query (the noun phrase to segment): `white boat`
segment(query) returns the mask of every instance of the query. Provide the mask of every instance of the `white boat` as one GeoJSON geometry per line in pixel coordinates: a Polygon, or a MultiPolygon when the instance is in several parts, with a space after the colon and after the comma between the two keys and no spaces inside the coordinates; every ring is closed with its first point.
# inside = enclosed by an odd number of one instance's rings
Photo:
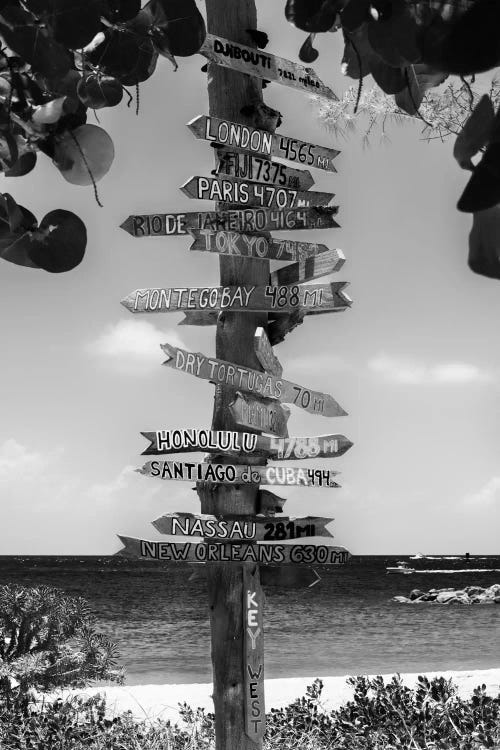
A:
{"type": "Polygon", "coordinates": [[[411,574],[415,572],[414,568],[410,567],[409,563],[405,561],[397,561],[396,566],[392,566],[386,567],[386,573],[394,573],[411,574]]]}

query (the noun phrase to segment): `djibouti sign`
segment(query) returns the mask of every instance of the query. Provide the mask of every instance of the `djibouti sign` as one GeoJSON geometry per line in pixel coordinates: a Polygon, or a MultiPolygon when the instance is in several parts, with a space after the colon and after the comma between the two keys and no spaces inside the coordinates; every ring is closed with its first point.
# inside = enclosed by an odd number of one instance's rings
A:
{"type": "Polygon", "coordinates": [[[277,520],[272,518],[260,516],[231,517],[226,515],[218,517],[214,515],[204,514],[181,513],[177,512],[162,515],[151,523],[161,533],[167,535],[200,536],[210,540],[273,541],[281,541],[314,536],[324,536],[333,538],[331,532],[325,527],[335,519],[311,516],[299,518],[281,517],[277,520]]]}
{"type": "Polygon", "coordinates": [[[339,224],[333,218],[338,212],[338,206],[317,207],[284,209],[246,208],[207,212],[203,211],[180,213],[137,215],[131,215],[120,225],[122,229],[135,237],[185,235],[191,230],[222,230],[242,232],[258,232],[267,231],[338,228],[339,224]]]}
{"type": "Polygon", "coordinates": [[[297,240],[279,239],[271,237],[224,231],[189,230],[194,239],[194,241],[189,250],[196,251],[209,252],[240,257],[251,257],[264,260],[273,259],[285,261],[303,261],[321,254],[328,253],[337,258],[334,271],[340,268],[345,259],[341,250],[335,249],[330,250],[326,245],[317,243],[303,242],[297,240]]]}
{"type": "Polygon", "coordinates": [[[354,444],[342,434],[331,434],[309,437],[280,438],[235,431],[217,431],[195,428],[180,428],[182,429],[146,431],[140,433],[150,442],[141,455],[160,455],[184,452],[200,452],[223,453],[242,455],[264,455],[268,458],[278,460],[340,457],[354,444]]]}
{"type": "Polygon", "coordinates": [[[205,463],[199,463],[180,461],[154,460],[146,463],[141,469],[136,469],[139,473],[164,480],[197,481],[226,484],[248,484],[246,483],[286,486],[301,486],[339,488],[334,479],[337,472],[332,470],[309,469],[300,467],[263,466],[254,466],[227,464],[205,463]]]}
{"type": "Polygon", "coordinates": [[[163,364],[169,368],[189,374],[201,379],[208,380],[216,385],[220,384],[230,386],[246,392],[274,399],[284,403],[289,403],[311,413],[329,417],[345,416],[347,413],[331,395],[311,390],[296,384],[247,367],[239,366],[224,360],[208,357],[200,353],[193,353],[164,343],[161,347],[167,358],[163,364]]]}
{"type": "Polygon", "coordinates": [[[335,194],[327,192],[311,191],[303,191],[255,182],[248,181],[232,177],[222,176],[213,177],[193,176],[186,181],[179,189],[190,198],[202,200],[220,201],[228,203],[237,203],[241,206],[255,206],[267,208],[277,208],[281,209],[298,207],[325,206],[331,202],[335,194]]]}
{"type": "Polygon", "coordinates": [[[118,535],[124,546],[117,554],[121,556],[145,560],[155,560],[167,562],[223,562],[234,563],[251,562],[266,565],[286,565],[290,564],[305,565],[323,564],[328,565],[346,564],[351,554],[344,547],[322,544],[286,544],[259,542],[255,543],[187,542],[182,543],[145,540],[118,535]]]}
{"type": "Polygon", "coordinates": [[[228,120],[199,114],[186,125],[198,139],[203,139],[233,149],[241,150],[300,163],[304,166],[317,168],[332,172],[337,171],[333,163],[334,159],[340,154],[339,150],[313,144],[290,137],[255,128],[228,120]]]}
{"type": "Polygon", "coordinates": [[[135,290],[120,302],[132,313],[158,312],[173,312],[191,310],[219,311],[224,310],[238,311],[289,312],[300,310],[305,312],[322,311],[343,311],[351,305],[352,301],[344,290],[348,283],[335,281],[325,284],[306,284],[274,286],[239,286],[188,288],[155,288],[135,290]]]}
{"type": "Polygon", "coordinates": [[[305,93],[318,95],[337,102],[338,98],[332,90],[321,81],[313,69],[269,53],[261,49],[257,49],[208,33],[199,52],[210,61],[220,66],[227,67],[245,74],[267,80],[274,81],[283,85],[297,89],[305,93]]]}

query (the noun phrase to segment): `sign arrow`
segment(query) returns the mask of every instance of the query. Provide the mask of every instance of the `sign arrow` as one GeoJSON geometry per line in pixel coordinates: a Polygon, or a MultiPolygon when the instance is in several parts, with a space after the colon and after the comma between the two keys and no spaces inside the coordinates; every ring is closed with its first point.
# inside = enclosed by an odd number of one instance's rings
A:
{"type": "Polygon", "coordinates": [[[290,286],[237,286],[190,288],[155,288],[137,289],[120,301],[131,313],[156,312],[174,312],[188,310],[219,311],[223,310],[273,312],[281,313],[301,311],[311,312],[336,311],[343,311],[352,305],[352,301],[344,290],[349,283],[336,281],[325,284],[302,284],[290,286]]]}
{"type": "Polygon", "coordinates": [[[134,237],[186,235],[190,229],[198,230],[252,232],[287,230],[339,228],[339,224],[333,218],[338,212],[338,206],[320,206],[316,207],[284,209],[285,210],[258,208],[232,209],[211,212],[201,211],[180,213],[131,215],[119,226],[134,237]]]}
{"type": "Polygon", "coordinates": [[[244,543],[198,542],[188,542],[182,543],[144,540],[118,535],[124,546],[116,555],[144,560],[154,560],[173,563],[186,562],[224,562],[240,564],[244,562],[251,562],[263,565],[338,565],[347,563],[351,555],[343,546],[324,544],[285,544],[264,542],[255,544],[244,543]]]}
{"type": "Polygon", "coordinates": [[[281,377],[283,372],[283,367],[274,353],[266,333],[263,327],[259,327],[255,330],[254,339],[254,347],[257,358],[265,371],[276,377],[281,377]]]}
{"type": "Polygon", "coordinates": [[[286,406],[281,406],[278,402],[268,399],[256,399],[247,394],[243,394],[237,391],[234,399],[228,406],[231,415],[235,424],[239,427],[246,429],[253,429],[272,434],[287,437],[288,435],[287,422],[290,415],[290,409],[286,406]]]}
{"type": "Polygon", "coordinates": [[[338,271],[343,265],[345,261],[345,257],[340,249],[333,249],[309,258],[285,266],[271,273],[269,279],[270,285],[275,286],[291,285],[312,280],[338,271]]]}
{"type": "Polygon", "coordinates": [[[225,231],[214,231],[189,229],[190,233],[195,240],[190,247],[191,251],[211,252],[238,257],[250,257],[264,260],[273,259],[285,261],[306,261],[307,259],[326,252],[332,252],[339,256],[335,270],[339,269],[343,263],[344,257],[341,250],[330,251],[326,245],[295,240],[279,239],[268,236],[250,235],[242,233],[225,231]]]}
{"type": "Polygon", "coordinates": [[[257,508],[259,513],[265,516],[273,516],[277,513],[282,513],[286,499],[279,496],[268,490],[261,489],[258,491],[257,504],[257,508]]]}
{"type": "Polygon", "coordinates": [[[167,358],[163,364],[171,368],[220,385],[232,386],[242,391],[274,399],[284,403],[293,404],[302,409],[311,413],[330,417],[347,415],[347,413],[336,401],[331,395],[311,390],[291,382],[242,366],[238,366],[227,361],[208,357],[200,353],[193,353],[164,343],[161,347],[167,358]]]}
{"type": "Polygon", "coordinates": [[[325,206],[330,203],[335,194],[327,192],[309,191],[300,191],[263,183],[254,182],[227,176],[208,177],[198,176],[192,176],[179,189],[190,198],[202,200],[222,201],[228,203],[235,203],[254,207],[273,208],[281,209],[299,207],[325,206]]]}
{"type": "Polygon", "coordinates": [[[295,169],[281,163],[262,157],[243,152],[237,152],[221,148],[217,150],[218,163],[215,171],[216,175],[225,175],[262,183],[278,185],[285,188],[306,191],[314,185],[314,180],[309,170],[295,169]]]}
{"type": "Polygon", "coordinates": [[[186,124],[196,138],[206,140],[233,149],[251,152],[269,157],[277,157],[289,161],[298,162],[305,166],[309,166],[333,172],[337,171],[333,162],[341,151],[309,143],[293,138],[248,126],[240,123],[205,115],[199,115],[186,124]]]}
{"type": "MultiPolygon", "coordinates": [[[[278,567],[266,566],[259,566],[260,577],[261,585],[268,586],[294,588],[311,587],[317,584],[321,579],[317,572],[314,568],[285,566],[278,567]]],[[[206,566],[202,563],[189,563],[192,573],[188,581],[201,580],[206,580],[206,566]]]]}
{"type": "Polygon", "coordinates": [[[226,515],[218,517],[214,515],[185,513],[164,514],[151,523],[160,533],[168,535],[200,536],[206,539],[219,540],[261,541],[265,540],[276,541],[278,537],[282,540],[288,540],[314,536],[334,537],[326,526],[332,522],[333,518],[311,516],[300,518],[281,517],[277,520],[272,518],[260,516],[241,516],[232,518],[226,515]]]}
{"type": "Polygon", "coordinates": [[[334,458],[342,455],[354,444],[342,434],[330,434],[311,437],[271,437],[252,433],[232,431],[214,431],[207,429],[189,428],[172,430],[145,431],[141,433],[150,443],[141,455],[159,455],[183,452],[206,452],[226,454],[265,456],[270,459],[279,460],[318,458],[334,458]]]}
{"type": "Polygon", "coordinates": [[[277,83],[300,90],[305,93],[317,95],[333,101],[338,101],[336,94],[321,81],[313,69],[274,55],[259,49],[249,47],[212,34],[207,34],[203,44],[199,51],[208,60],[220,66],[227,67],[245,74],[277,83]]]}
{"type": "Polygon", "coordinates": [[[176,461],[155,460],[147,462],[141,469],[135,470],[141,474],[166,480],[189,481],[200,481],[221,484],[261,484],[285,486],[303,486],[336,488],[340,486],[333,479],[338,472],[330,470],[310,469],[299,467],[261,466],[209,463],[199,463],[176,461]]]}

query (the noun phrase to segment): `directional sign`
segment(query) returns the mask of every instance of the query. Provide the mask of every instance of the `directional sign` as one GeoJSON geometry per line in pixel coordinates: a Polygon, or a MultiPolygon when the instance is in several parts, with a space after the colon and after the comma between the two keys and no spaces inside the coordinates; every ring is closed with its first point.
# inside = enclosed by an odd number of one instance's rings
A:
{"type": "Polygon", "coordinates": [[[269,399],[256,399],[248,395],[237,392],[234,400],[229,405],[229,410],[235,424],[239,427],[246,429],[254,429],[280,436],[287,437],[288,435],[287,422],[290,415],[289,408],[269,399]]]}
{"type": "Polygon", "coordinates": [[[250,570],[248,566],[243,567],[243,585],[242,589],[243,603],[244,678],[245,694],[245,733],[257,744],[261,744],[265,729],[266,720],[264,702],[264,630],[263,619],[264,595],[260,586],[259,572],[257,564],[250,570]]]}
{"type": "Polygon", "coordinates": [[[222,148],[217,150],[217,156],[219,160],[215,173],[262,183],[278,185],[285,188],[307,191],[314,185],[314,180],[309,170],[294,169],[279,162],[273,161],[262,156],[253,155],[249,153],[232,151],[222,148]]]}
{"type": "Polygon", "coordinates": [[[165,343],[161,347],[167,358],[163,364],[171,368],[214,383],[234,387],[239,390],[274,399],[284,403],[293,404],[308,412],[330,417],[343,416],[348,414],[336,401],[331,395],[313,391],[285,380],[276,378],[265,373],[242,366],[238,366],[227,361],[208,357],[200,353],[192,353],[165,343]]]}
{"type": "Polygon", "coordinates": [[[281,377],[283,372],[283,367],[274,353],[264,328],[259,327],[255,330],[254,339],[254,345],[255,353],[260,363],[266,372],[268,372],[276,377],[281,377]]]}
{"type": "MultiPolygon", "coordinates": [[[[314,568],[285,566],[280,567],[266,566],[259,566],[260,570],[260,577],[261,585],[289,588],[292,587],[311,587],[317,584],[321,579],[317,572],[314,568]]],[[[189,563],[192,572],[188,580],[190,581],[206,579],[206,566],[202,563],[189,563]]]]}
{"type": "Polygon", "coordinates": [[[195,240],[189,249],[193,251],[211,252],[239,257],[250,257],[264,260],[273,259],[285,261],[304,261],[317,255],[327,252],[332,252],[338,256],[336,269],[337,271],[345,260],[341,250],[335,250],[329,251],[328,247],[322,244],[288,240],[256,235],[249,235],[235,232],[219,231],[214,232],[207,230],[199,231],[194,229],[189,231],[195,240]]]}
{"type": "Polygon", "coordinates": [[[331,518],[309,516],[301,518],[280,517],[279,520],[263,516],[237,517],[219,516],[204,514],[181,513],[163,514],[151,523],[160,533],[170,535],[201,536],[207,539],[220,540],[261,541],[281,541],[314,536],[324,536],[333,538],[331,532],[325,527],[335,519],[331,518]]]}
{"type": "Polygon", "coordinates": [[[205,452],[263,456],[279,460],[317,458],[331,458],[343,455],[354,444],[341,434],[331,434],[312,437],[301,437],[281,438],[234,431],[213,431],[208,429],[190,428],[183,429],[148,431],[140,433],[151,443],[142,453],[142,455],[159,455],[183,452],[205,452]]]}
{"type": "Polygon", "coordinates": [[[301,90],[305,93],[318,95],[337,102],[338,98],[332,90],[321,81],[313,69],[274,55],[259,49],[252,48],[208,33],[199,51],[206,58],[217,65],[230,68],[239,72],[301,90]]]}
{"type": "Polygon", "coordinates": [[[116,554],[121,556],[169,562],[227,562],[234,563],[251,562],[266,565],[285,565],[289,564],[306,565],[324,564],[329,565],[346,564],[351,554],[343,547],[320,544],[285,544],[264,542],[255,544],[244,543],[196,542],[177,543],[169,542],[144,540],[118,535],[125,547],[116,554]]]}
{"type": "Polygon", "coordinates": [[[334,193],[313,191],[302,191],[225,176],[211,177],[193,176],[179,188],[186,196],[196,199],[218,201],[229,203],[237,203],[243,206],[253,206],[283,209],[287,208],[317,206],[327,206],[334,197],[334,193]]]}
{"type": "Polygon", "coordinates": [[[274,517],[276,513],[283,513],[283,508],[286,502],[286,498],[283,498],[268,490],[260,489],[258,493],[257,502],[257,510],[259,514],[270,517],[274,517]]]}
{"type": "Polygon", "coordinates": [[[132,313],[154,312],[174,312],[186,310],[218,310],[276,312],[292,312],[296,310],[315,311],[343,311],[351,305],[352,301],[344,290],[348,282],[335,282],[324,284],[308,284],[288,286],[238,286],[187,288],[160,288],[136,289],[120,302],[132,313]]]}
{"type": "Polygon", "coordinates": [[[284,209],[283,210],[258,208],[232,209],[208,212],[203,211],[180,213],[141,215],[131,215],[121,224],[121,228],[135,237],[181,235],[187,234],[189,230],[221,230],[243,232],[254,232],[286,230],[339,228],[339,224],[333,218],[338,212],[338,206],[316,207],[284,209]]]}
{"type": "Polygon", "coordinates": [[[205,115],[198,115],[186,125],[193,133],[196,138],[206,140],[233,149],[246,151],[271,157],[276,157],[301,164],[305,167],[314,167],[333,172],[337,171],[333,162],[341,151],[306,142],[290,137],[251,127],[240,123],[205,115]]]}
{"type": "Polygon", "coordinates": [[[270,274],[269,283],[273,286],[291,285],[312,280],[338,271],[345,261],[345,257],[340,249],[333,249],[309,258],[298,262],[286,265],[270,274]]]}
{"type": "Polygon", "coordinates": [[[139,473],[164,480],[191,481],[199,481],[226,484],[248,484],[246,483],[288,486],[303,486],[336,488],[340,486],[333,480],[337,472],[332,470],[307,469],[301,467],[257,466],[176,461],[155,460],[146,463],[141,469],[136,469],[139,473]]]}
{"type": "MultiPolygon", "coordinates": [[[[269,322],[267,331],[270,343],[274,346],[280,343],[285,339],[286,335],[292,331],[298,326],[302,324],[306,316],[305,311],[299,310],[288,314],[282,315],[269,322]]],[[[189,321],[183,321],[186,323],[189,321]]]]}
{"type": "Polygon", "coordinates": [[[217,324],[219,313],[216,311],[211,311],[207,312],[205,311],[197,310],[195,311],[185,311],[184,313],[185,317],[177,324],[180,325],[212,326],[217,324]]]}

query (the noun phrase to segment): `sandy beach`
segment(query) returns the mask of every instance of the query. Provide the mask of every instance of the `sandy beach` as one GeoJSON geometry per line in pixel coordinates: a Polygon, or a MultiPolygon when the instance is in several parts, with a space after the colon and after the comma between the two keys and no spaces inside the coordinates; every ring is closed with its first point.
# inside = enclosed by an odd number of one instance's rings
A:
{"type": "MultiPolygon", "coordinates": [[[[111,686],[88,688],[84,690],[63,691],[62,695],[81,695],[90,696],[98,693],[105,694],[110,715],[130,710],[137,720],[154,720],[159,718],[180,723],[178,703],[187,702],[193,708],[201,707],[208,711],[213,710],[211,682],[203,684],[186,684],[111,686]]],[[[478,685],[485,684],[489,695],[496,697],[500,691],[500,668],[483,670],[426,672],[427,677],[442,676],[447,679],[452,678],[458,689],[460,696],[467,698],[478,685]]],[[[283,707],[305,694],[306,687],[314,681],[315,677],[293,678],[270,679],[265,681],[266,710],[283,707]]],[[[346,684],[347,676],[321,677],[324,684],[322,696],[323,707],[326,712],[340,706],[352,697],[352,689],[346,684]]],[[[418,673],[407,673],[401,675],[405,683],[411,687],[415,686],[418,673]]],[[[393,676],[384,674],[386,682],[393,676]]]]}

